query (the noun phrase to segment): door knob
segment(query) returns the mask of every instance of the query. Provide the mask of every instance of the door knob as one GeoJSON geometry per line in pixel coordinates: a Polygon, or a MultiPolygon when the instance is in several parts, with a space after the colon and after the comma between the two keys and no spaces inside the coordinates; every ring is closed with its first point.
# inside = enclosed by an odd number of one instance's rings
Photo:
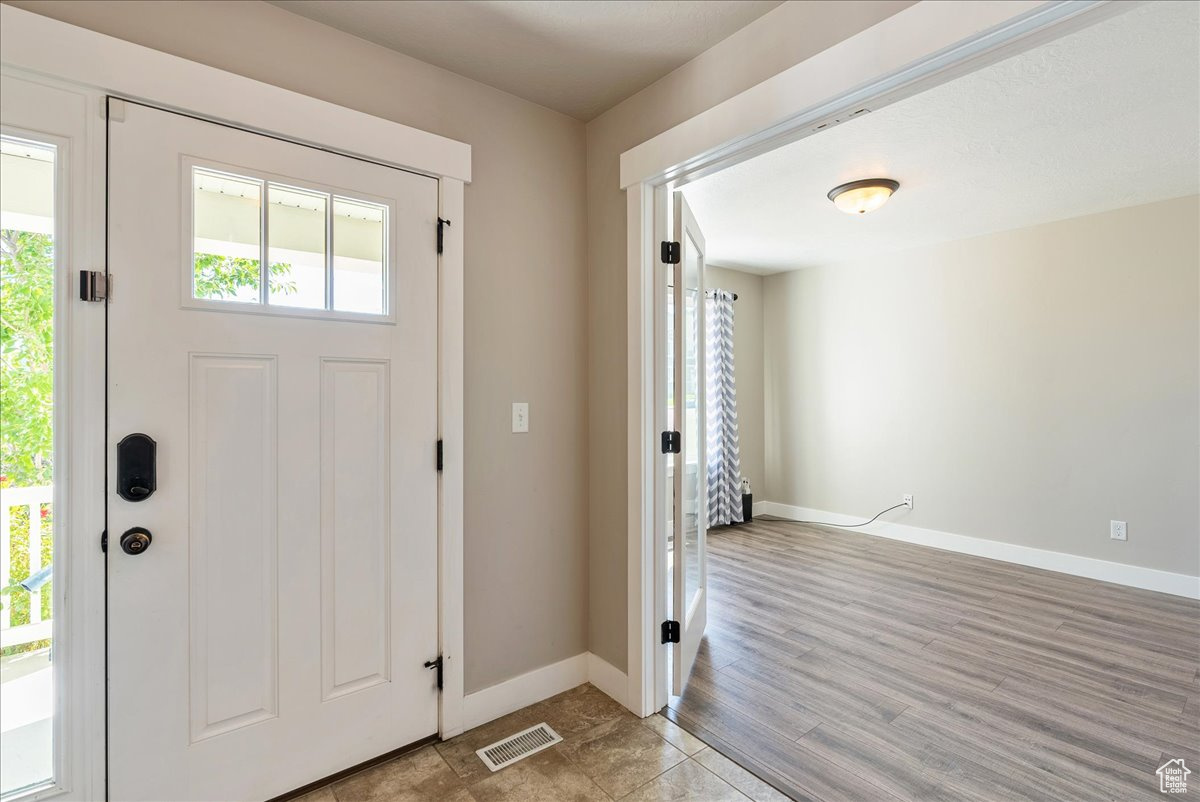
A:
{"type": "Polygon", "coordinates": [[[140,527],[132,527],[123,533],[120,539],[120,546],[125,553],[135,557],[148,549],[152,541],[152,535],[147,529],[140,527]]]}

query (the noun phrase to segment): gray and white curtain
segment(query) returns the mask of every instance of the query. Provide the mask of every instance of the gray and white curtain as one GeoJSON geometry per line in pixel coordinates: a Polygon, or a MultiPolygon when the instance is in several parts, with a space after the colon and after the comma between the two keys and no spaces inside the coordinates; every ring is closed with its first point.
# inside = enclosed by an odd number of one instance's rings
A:
{"type": "Polygon", "coordinates": [[[706,308],[706,402],[708,423],[707,450],[708,526],[718,526],[743,522],[742,497],[734,367],[734,294],[721,290],[709,292],[706,308]]]}

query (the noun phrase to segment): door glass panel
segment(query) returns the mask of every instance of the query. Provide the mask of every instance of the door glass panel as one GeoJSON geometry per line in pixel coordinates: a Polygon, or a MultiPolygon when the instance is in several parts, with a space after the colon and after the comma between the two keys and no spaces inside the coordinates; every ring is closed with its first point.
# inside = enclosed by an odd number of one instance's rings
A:
{"type": "Polygon", "coordinates": [[[55,528],[53,509],[54,460],[55,194],[56,148],[47,145],[2,136],[0,140],[0,332],[0,755],[0,797],[47,783],[53,778],[54,669],[50,655],[55,615],[52,590],[55,528]]]}
{"type": "Polygon", "coordinates": [[[700,586],[699,547],[701,503],[700,449],[706,447],[700,436],[699,418],[700,388],[699,379],[700,305],[704,300],[699,298],[701,253],[692,240],[685,236],[682,245],[683,316],[683,386],[680,400],[682,404],[682,430],[684,474],[682,484],[683,546],[681,555],[686,561],[684,568],[684,609],[676,612],[687,617],[700,586]]]}
{"type": "MultiPolygon", "coordinates": [[[[668,264],[665,271],[667,277],[665,329],[665,386],[666,411],[665,416],[665,431],[676,431],[675,354],[675,325],[674,268],[668,264]]],[[[664,468],[666,474],[664,507],[666,512],[666,619],[677,621],[674,610],[674,576],[676,503],[675,484],[675,454],[669,453],[663,456],[664,468]]],[[[668,649],[668,660],[672,652],[668,649]]]]}
{"type": "Polygon", "coordinates": [[[381,205],[335,197],[333,204],[334,256],[334,309],[340,311],[382,314],[386,311],[384,278],[386,274],[385,261],[386,225],[387,207],[381,205]]]}
{"type": "Polygon", "coordinates": [[[269,302],[274,305],[323,310],[326,306],[326,235],[328,196],[320,193],[270,184],[268,188],[268,226],[269,302]]]}
{"type": "Polygon", "coordinates": [[[198,299],[261,303],[260,267],[261,251],[261,213],[262,181],[195,167],[193,176],[193,296],[198,299]]]}

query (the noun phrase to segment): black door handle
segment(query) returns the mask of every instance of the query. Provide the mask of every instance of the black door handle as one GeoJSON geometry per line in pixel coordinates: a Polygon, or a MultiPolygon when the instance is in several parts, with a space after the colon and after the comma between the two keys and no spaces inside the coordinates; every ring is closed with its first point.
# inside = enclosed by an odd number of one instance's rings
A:
{"type": "Polygon", "coordinates": [[[135,557],[148,549],[152,541],[152,534],[146,529],[142,527],[132,527],[124,532],[120,539],[120,546],[125,553],[135,557]]]}

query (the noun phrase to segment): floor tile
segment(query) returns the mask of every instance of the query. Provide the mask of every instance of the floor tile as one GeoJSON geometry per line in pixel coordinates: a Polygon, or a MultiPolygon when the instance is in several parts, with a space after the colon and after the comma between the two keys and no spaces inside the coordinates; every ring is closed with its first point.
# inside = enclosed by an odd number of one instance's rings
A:
{"type": "Polygon", "coordinates": [[[479,802],[593,802],[608,802],[609,797],[577,767],[552,749],[534,755],[480,780],[469,786],[472,797],[479,802]]]}
{"type": "Polygon", "coordinates": [[[463,782],[450,768],[433,747],[424,747],[416,752],[389,761],[354,775],[333,785],[332,790],[337,802],[432,802],[470,800],[463,782]]]}
{"type": "Polygon", "coordinates": [[[731,785],[693,760],[689,759],[664,773],[623,798],[623,802],[747,802],[747,797],[731,785]]]}
{"type": "Polygon", "coordinates": [[[689,755],[693,755],[706,748],[706,744],[700,740],[660,714],[656,714],[643,719],[642,723],[648,727],[669,743],[689,755]]]}
{"type": "Polygon", "coordinates": [[[566,741],[558,747],[566,757],[578,766],[606,792],[614,798],[620,798],[675,765],[687,759],[685,754],[668,743],[636,719],[619,719],[600,725],[570,741],[566,741]]]}
{"type": "Polygon", "coordinates": [[[733,786],[756,802],[788,802],[788,797],[718,752],[709,747],[693,756],[694,760],[733,786]]]}
{"type": "Polygon", "coordinates": [[[634,719],[633,715],[621,705],[590,684],[585,684],[545,700],[529,708],[530,715],[539,722],[544,721],[565,739],[584,733],[601,724],[618,719],[634,719]]]}

